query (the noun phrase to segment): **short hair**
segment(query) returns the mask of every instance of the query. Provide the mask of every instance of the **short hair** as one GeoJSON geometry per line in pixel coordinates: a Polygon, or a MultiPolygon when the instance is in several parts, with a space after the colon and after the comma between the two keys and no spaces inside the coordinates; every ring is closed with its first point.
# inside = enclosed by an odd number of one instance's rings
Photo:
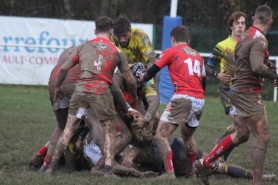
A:
{"type": "Polygon", "coordinates": [[[96,31],[101,32],[107,32],[111,29],[113,29],[114,21],[109,17],[105,16],[101,16],[97,18],[95,22],[96,31]]]}
{"type": "Polygon", "coordinates": [[[122,34],[128,32],[130,30],[131,26],[129,19],[124,15],[120,15],[115,21],[114,28],[114,34],[122,34]]]}
{"type": "Polygon", "coordinates": [[[273,12],[269,6],[265,5],[261,5],[256,9],[255,16],[255,22],[259,24],[267,24],[267,20],[268,22],[271,18],[272,20],[273,12]]]}
{"type": "Polygon", "coordinates": [[[247,25],[247,17],[245,13],[240,11],[235,11],[237,12],[233,12],[228,19],[228,30],[232,31],[231,30],[230,26],[231,27],[232,27],[234,22],[238,20],[240,17],[244,17],[245,18],[245,22],[247,25]]]}
{"type": "Polygon", "coordinates": [[[174,39],[178,42],[187,42],[188,44],[189,38],[189,32],[188,28],[182,25],[178,26],[177,26],[171,30],[173,31],[170,32],[170,36],[176,38],[174,39]]]}

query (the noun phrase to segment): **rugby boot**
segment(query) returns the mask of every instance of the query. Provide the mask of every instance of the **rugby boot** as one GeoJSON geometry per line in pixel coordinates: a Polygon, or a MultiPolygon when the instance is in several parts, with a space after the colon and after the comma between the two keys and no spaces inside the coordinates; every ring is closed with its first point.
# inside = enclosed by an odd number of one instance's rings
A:
{"type": "Polygon", "coordinates": [[[116,179],[121,178],[117,176],[113,173],[112,169],[112,166],[106,165],[104,165],[104,173],[103,177],[106,178],[112,178],[116,179]]]}
{"type": "Polygon", "coordinates": [[[29,162],[31,166],[39,167],[43,165],[44,161],[44,156],[40,155],[36,153],[37,154],[35,154],[31,157],[29,162]]]}
{"type": "Polygon", "coordinates": [[[197,168],[199,177],[201,178],[202,182],[206,185],[210,185],[209,181],[208,180],[209,176],[211,175],[211,171],[205,167],[203,165],[203,159],[198,159],[200,160],[196,160],[195,163],[195,167],[197,168]]]}
{"type": "Polygon", "coordinates": [[[43,173],[47,170],[47,167],[44,165],[42,165],[39,171],[43,173]]]}
{"type": "Polygon", "coordinates": [[[132,176],[138,178],[143,178],[146,176],[143,173],[133,168],[128,168],[124,166],[118,165],[113,165],[112,168],[113,173],[121,176],[132,176]]]}
{"type": "Polygon", "coordinates": [[[207,168],[203,166],[203,159],[198,159],[200,160],[196,160],[194,164],[198,171],[198,174],[202,181],[205,185],[209,185],[210,184],[208,180],[208,178],[213,172],[217,171],[219,167],[219,163],[218,162],[214,162],[211,166],[210,169],[207,169],[207,168]]]}
{"type": "Polygon", "coordinates": [[[56,170],[58,164],[54,164],[50,163],[50,164],[46,171],[45,172],[46,175],[53,175],[56,170]]]}
{"type": "Polygon", "coordinates": [[[146,171],[141,173],[147,178],[153,178],[158,176],[160,174],[158,172],[150,171],[146,171]]]}
{"type": "Polygon", "coordinates": [[[104,175],[104,171],[105,159],[104,157],[101,157],[96,164],[91,170],[92,175],[95,176],[102,176],[104,175]]]}
{"type": "Polygon", "coordinates": [[[269,181],[274,182],[278,182],[278,180],[275,174],[264,174],[263,177],[263,181],[269,181]]]}
{"type": "Polygon", "coordinates": [[[158,179],[176,179],[175,173],[173,172],[167,172],[163,174],[155,178],[158,179]]]}
{"type": "Polygon", "coordinates": [[[100,169],[99,167],[98,169],[95,167],[94,166],[91,170],[92,175],[94,176],[98,176],[99,177],[104,175],[104,168],[100,169]]]}

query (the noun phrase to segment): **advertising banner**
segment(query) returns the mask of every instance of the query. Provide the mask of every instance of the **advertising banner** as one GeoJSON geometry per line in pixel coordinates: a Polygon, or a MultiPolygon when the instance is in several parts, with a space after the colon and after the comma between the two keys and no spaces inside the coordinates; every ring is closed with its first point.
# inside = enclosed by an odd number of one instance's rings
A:
{"type": "MultiPolygon", "coordinates": [[[[0,84],[11,84],[34,85],[47,85],[51,71],[56,64],[61,53],[66,48],[78,45],[96,37],[94,34],[95,25],[95,21],[65,20],[55,19],[35,18],[0,16],[0,24],[2,25],[0,33],[0,84]]],[[[153,39],[153,25],[149,24],[131,24],[132,27],[140,28],[146,32],[150,38],[151,42],[153,39]]]]}

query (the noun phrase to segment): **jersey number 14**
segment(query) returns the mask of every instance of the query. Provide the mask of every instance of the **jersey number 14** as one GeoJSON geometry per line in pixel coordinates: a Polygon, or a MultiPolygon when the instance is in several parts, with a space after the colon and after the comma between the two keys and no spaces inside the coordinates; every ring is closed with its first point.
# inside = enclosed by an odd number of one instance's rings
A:
{"type": "Polygon", "coordinates": [[[189,58],[185,60],[184,63],[186,63],[188,67],[189,76],[190,75],[194,75],[195,72],[199,77],[201,76],[201,72],[200,61],[196,60],[194,60],[194,64],[191,58],[189,58]]]}

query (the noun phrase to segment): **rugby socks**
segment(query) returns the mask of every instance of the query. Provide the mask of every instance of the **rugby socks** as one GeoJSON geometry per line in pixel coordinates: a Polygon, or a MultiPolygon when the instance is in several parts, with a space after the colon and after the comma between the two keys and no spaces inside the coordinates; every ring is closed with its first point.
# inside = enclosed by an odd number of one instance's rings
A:
{"type": "Polygon", "coordinates": [[[188,168],[187,172],[193,171],[193,165],[196,160],[197,156],[197,153],[192,153],[190,154],[186,154],[187,160],[188,160],[187,165],[187,170],[188,168]]]}
{"type": "Polygon", "coordinates": [[[225,168],[225,173],[226,173],[231,176],[234,177],[241,178],[252,179],[253,177],[253,176],[252,172],[246,169],[236,165],[226,164],[225,163],[224,170],[225,168]]]}
{"type": "Polygon", "coordinates": [[[166,162],[165,160],[166,164],[164,164],[165,168],[165,172],[167,173],[168,172],[173,172],[174,171],[173,167],[172,156],[172,151],[168,151],[167,153],[166,162]]]}
{"type": "Polygon", "coordinates": [[[155,138],[155,140],[154,141],[158,149],[160,157],[163,163],[164,167],[166,173],[170,172],[174,172],[173,163],[172,161],[173,157],[171,149],[167,140],[165,139],[161,139],[155,138]]]}
{"type": "Polygon", "coordinates": [[[37,155],[42,156],[46,156],[48,148],[49,142],[49,140],[45,145],[40,148],[37,154],[37,155]]]}
{"type": "Polygon", "coordinates": [[[208,155],[208,156],[204,158],[203,164],[206,168],[210,169],[213,162],[219,158],[221,156],[227,151],[232,149],[236,146],[235,145],[232,141],[231,135],[228,135],[220,141],[208,155]]]}
{"type": "Polygon", "coordinates": [[[192,164],[196,161],[197,155],[197,153],[192,153],[194,154],[187,155],[191,157],[189,158],[192,164]]]}
{"type": "Polygon", "coordinates": [[[46,155],[44,159],[44,163],[43,166],[47,169],[48,168],[52,158],[52,156],[48,155],[46,155]]]}
{"type": "Polygon", "coordinates": [[[112,166],[106,165],[104,165],[104,172],[110,174],[108,173],[112,173],[112,166]]]}
{"type": "MultiPolygon", "coordinates": [[[[228,126],[224,133],[221,137],[217,142],[218,143],[224,138],[228,135],[232,133],[230,129],[230,126],[228,126]]],[[[232,149],[227,151],[223,154],[223,157],[224,161],[228,161],[227,160],[229,156],[232,151],[232,149]]]]}
{"type": "Polygon", "coordinates": [[[41,156],[45,156],[47,153],[47,148],[44,144],[44,146],[40,148],[37,154],[41,156]]]}

